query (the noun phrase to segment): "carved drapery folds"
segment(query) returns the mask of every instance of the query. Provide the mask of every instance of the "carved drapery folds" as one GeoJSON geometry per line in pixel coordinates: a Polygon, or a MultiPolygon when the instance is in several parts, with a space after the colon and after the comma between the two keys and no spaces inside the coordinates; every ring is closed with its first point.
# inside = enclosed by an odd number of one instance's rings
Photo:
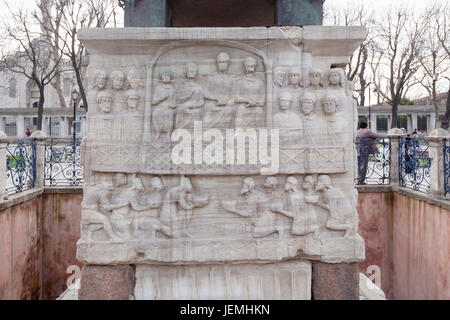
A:
{"type": "Polygon", "coordinates": [[[364,37],[352,39],[341,58],[327,56],[334,49],[323,42],[309,44],[306,40],[293,42],[279,28],[261,29],[238,29],[236,36],[223,29],[183,29],[183,36],[166,28],[167,39],[153,33],[122,37],[112,46],[100,31],[80,35],[94,56],[88,72],[92,75],[89,99],[93,102],[88,119],[88,135],[83,143],[85,172],[92,172],[83,200],[82,236],[78,246],[78,258],[83,262],[98,263],[262,260],[267,261],[295,257],[302,251],[305,256],[315,256],[324,261],[359,261],[364,255],[362,239],[357,235],[358,220],[353,183],[355,113],[350,89],[342,69],[330,68],[335,59],[348,59],[351,49],[364,37]],[[102,48],[93,40],[102,40],[102,48]],[[304,52],[304,46],[309,45],[310,52],[304,52]]]}

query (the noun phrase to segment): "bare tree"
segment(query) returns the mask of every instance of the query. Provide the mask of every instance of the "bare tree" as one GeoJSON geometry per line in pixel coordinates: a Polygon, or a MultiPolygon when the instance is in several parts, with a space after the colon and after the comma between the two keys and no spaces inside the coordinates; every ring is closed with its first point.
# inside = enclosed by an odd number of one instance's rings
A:
{"type": "MultiPolygon", "coordinates": [[[[435,33],[440,45],[444,52],[447,58],[447,64],[450,60],[450,23],[449,19],[450,13],[450,5],[447,4],[446,6],[439,8],[434,17],[434,21],[435,33]]],[[[449,85],[447,93],[446,110],[442,124],[442,128],[447,129],[449,128],[450,120],[450,78],[447,74],[446,78],[449,82],[449,85]]]]}
{"type": "Polygon", "coordinates": [[[380,96],[388,103],[392,106],[391,127],[397,127],[398,111],[398,107],[409,89],[417,83],[413,77],[420,65],[420,54],[424,45],[424,39],[427,22],[424,16],[416,17],[409,11],[405,8],[391,9],[385,13],[383,21],[376,21],[374,30],[375,35],[371,45],[371,61],[370,65],[372,73],[372,80],[380,96]]]}
{"type": "Polygon", "coordinates": [[[425,88],[432,100],[435,111],[435,127],[438,127],[439,117],[439,108],[437,99],[437,95],[439,88],[439,82],[447,77],[450,66],[449,63],[449,57],[436,34],[436,31],[440,28],[439,24],[441,19],[439,17],[442,13],[442,7],[435,4],[425,11],[425,15],[428,22],[427,26],[424,46],[419,60],[421,68],[418,77],[420,84],[425,88]]]}
{"type": "Polygon", "coordinates": [[[35,83],[39,90],[37,129],[42,131],[42,125],[43,109],[45,101],[45,87],[52,82],[58,73],[58,68],[60,59],[54,57],[54,53],[51,47],[51,40],[45,34],[39,31],[39,21],[35,20],[36,12],[31,13],[21,8],[16,10],[12,10],[7,3],[9,16],[8,23],[5,27],[7,35],[10,41],[19,47],[19,50],[5,55],[2,60],[2,67],[14,73],[20,74],[31,80],[35,83]]]}
{"type": "Polygon", "coordinates": [[[54,6],[59,15],[52,15],[51,32],[58,40],[54,48],[60,52],[60,55],[67,57],[70,61],[72,67],[75,74],[76,80],[84,106],[88,111],[88,104],[85,85],[85,70],[84,66],[87,53],[83,44],[78,41],[78,33],[80,29],[92,27],[104,27],[109,26],[116,27],[118,23],[117,19],[119,7],[119,0],[55,0],[54,6]]]}
{"type": "MultiPolygon", "coordinates": [[[[370,85],[369,76],[366,72],[369,54],[368,51],[372,37],[372,34],[369,32],[367,39],[360,45],[356,52],[352,55],[349,63],[346,68],[347,79],[355,84],[355,98],[358,105],[363,106],[366,102],[366,92],[370,85]]],[[[337,7],[330,5],[325,7],[324,24],[350,26],[366,26],[369,31],[374,22],[372,18],[371,19],[372,14],[368,12],[363,5],[355,6],[337,7]]]]}

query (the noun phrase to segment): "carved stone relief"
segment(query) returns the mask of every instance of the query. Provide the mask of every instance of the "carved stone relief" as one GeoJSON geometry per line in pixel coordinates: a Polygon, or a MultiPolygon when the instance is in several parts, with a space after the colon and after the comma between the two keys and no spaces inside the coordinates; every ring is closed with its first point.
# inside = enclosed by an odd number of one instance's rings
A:
{"type": "MultiPolygon", "coordinates": [[[[78,247],[78,258],[85,263],[173,263],[245,261],[277,261],[302,255],[325,261],[360,261],[364,254],[363,243],[357,232],[358,219],[356,209],[353,180],[355,162],[353,138],[357,117],[351,96],[352,91],[342,69],[330,68],[336,58],[327,54],[335,49],[325,41],[301,40],[302,28],[296,28],[289,38],[278,28],[239,29],[242,35],[230,35],[226,30],[205,28],[200,34],[192,29],[183,30],[182,36],[174,29],[167,29],[167,38],[162,39],[151,30],[138,36],[122,35],[124,39],[113,44],[107,36],[99,45],[96,40],[103,32],[84,35],[87,47],[92,47],[90,81],[95,84],[88,93],[90,106],[87,137],[82,144],[84,172],[89,173],[83,203],[82,234],[78,247]],[[275,170],[263,161],[264,156],[269,159],[268,163],[279,162],[275,170]],[[175,151],[180,151],[182,161],[174,160],[175,151]]],[[[347,60],[356,41],[351,44],[341,38],[347,60]]]]}

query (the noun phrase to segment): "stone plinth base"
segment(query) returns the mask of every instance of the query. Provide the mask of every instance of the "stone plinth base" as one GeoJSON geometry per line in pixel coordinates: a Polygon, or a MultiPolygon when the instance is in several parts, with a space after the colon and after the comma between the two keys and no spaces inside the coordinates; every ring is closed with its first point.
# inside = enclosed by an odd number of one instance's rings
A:
{"type": "Polygon", "coordinates": [[[97,266],[89,265],[83,267],[82,271],[79,295],[79,300],[130,300],[134,299],[135,278],[135,272],[134,267],[128,265],[118,266],[97,266]]]}
{"type": "Polygon", "coordinates": [[[357,263],[330,264],[321,262],[313,262],[297,260],[271,264],[207,265],[152,265],[94,266],[90,265],[83,268],[78,300],[127,300],[131,299],[144,300],[312,300],[359,300],[359,276],[357,263]]]}
{"type": "Polygon", "coordinates": [[[359,271],[357,263],[351,263],[331,264],[320,262],[313,262],[312,267],[312,296],[313,300],[359,300],[359,271]]]}
{"type": "Polygon", "coordinates": [[[151,300],[280,300],[311,300],[311,263],[307,261],[293,261],[273,264],[212,265],[158,266],[142,265],[136,267],[136,284],[135,293],[136,299],[151,300]]]}

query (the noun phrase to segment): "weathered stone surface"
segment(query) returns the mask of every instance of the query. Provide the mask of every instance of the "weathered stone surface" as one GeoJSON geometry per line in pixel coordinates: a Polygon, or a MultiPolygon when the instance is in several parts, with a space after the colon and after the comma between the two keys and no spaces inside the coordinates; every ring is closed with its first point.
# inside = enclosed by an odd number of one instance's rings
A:
{"type": "Polygon", "coordinates": [[[312,300],[359,300],[359,269],[357,263],[346,263],[332,264],[320,262],[312,262],[312,300]]]}
{"type": "MultiPolygon", "coordinates": [[[[88,82],[91,86],[88,91],[89,111],[87,136],[82,145],[82,163],[88,176],[82,207],[81,238],[78,243],[77,258],[85,264],[118,265],[167,265],[168,273],[186,269],[183,265],[233,264],[233,272],[257,269],[261,263],[278,263],[291,259],[311,259],[329,262],[356,262],[364,259],[364,242],[358,234],[357,193],[354,186],[356,157],[354,139],[358,117],[352,94],[353,86],[346,78],[342,68],[366,35],[366,28],[360,27],[291,26],[264,28],[136,28],[82,30],[79,37],[89,50],[88,82]]],[[[185,279],[173,288],[183,291],[185,279]]],[[[240,283],[234,291],[243,290],[244,283],[240,283]]]]}
{"type": "Polygon", "coordinates": [[[295,260],[273,264],[210,265],[172,266],[151,266],[141,265],[136,268],[136,284],[135,295],[137,300],[203,300],[207,299],[224,300],[311,300],[311,262],[295,260]]]}
{"type": "Polygon", "coordinates": [[[129,300],[134,299],[135,277],[135,272],[134,267],[129,265],[117,266],[99,266],[87,265],[82,268],[82,272],[79,293],[79,300],[129,300]]]}

